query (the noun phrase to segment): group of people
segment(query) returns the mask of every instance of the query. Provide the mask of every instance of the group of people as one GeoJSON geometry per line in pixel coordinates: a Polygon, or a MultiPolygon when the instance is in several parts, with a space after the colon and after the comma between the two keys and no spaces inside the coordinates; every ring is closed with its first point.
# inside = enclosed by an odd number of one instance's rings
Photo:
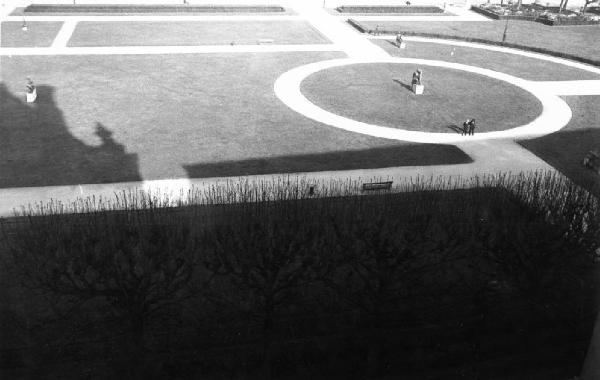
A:
{"type": "Polygon", "coordinates": [[[474,135],[475,127],[476,129],[476,124],[475,119],[467,119],[463,124],[462,135],[474,135]]]}

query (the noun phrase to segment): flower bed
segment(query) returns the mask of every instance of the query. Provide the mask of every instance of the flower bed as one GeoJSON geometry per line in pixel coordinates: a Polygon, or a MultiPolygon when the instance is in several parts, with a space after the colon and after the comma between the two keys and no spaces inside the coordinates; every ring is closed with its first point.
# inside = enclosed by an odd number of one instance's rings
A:
{"type": "Polygon", "coordinates": [[[341,6],[335,9],[341,13],[442,13],[445,11],[439,7],[433,6],[341,6]]]}
{"type": "Polygon", "coordinates": [[[25,13],[191,13],[195,12],[206,13],[213,13],[217,12],[234,13],[285,12],[284,8],[280,6],[225,6],[209,5],[205,6],[183,5],[84,5],[57,5],[34,4],[27,6],[24,10],[25,13]]]}
{"type": "Polygon", "coordinates": [[[487,17],[497,20],[505,20],[509,19],[526,20],[534,21],[539,16],[538,11],[534,8],[524,7],[520,10],[514,11],[506,7],[502,7],[496,4],[483,4],[479,6],[472,6],[471,8],[474,12],[482,14],[487,17]]]}
{"type": "Polygon", "coordinates": [[[595,25],[600,24],[600,16],[593,14],[582,14],[572,11],[563,9],[559,14],[559,7],[545,7],[537,4],[523,5],[519,8],[506,6],[501,6],[497,4],[484,4],[477,6],[472,6],[471,9],[475,12],[479,13],[496,20],[515,20],[536,21],[550,26],[557,25],[595,25]]]}

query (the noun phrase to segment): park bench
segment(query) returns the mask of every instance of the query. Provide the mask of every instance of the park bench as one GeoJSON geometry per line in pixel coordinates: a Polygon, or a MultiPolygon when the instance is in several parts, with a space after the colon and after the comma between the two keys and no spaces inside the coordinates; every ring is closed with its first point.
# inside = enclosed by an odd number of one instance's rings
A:
{"type": "Polygon", "coordinates": [[[379,190],[390,190],[392,185],[393,181],[388,181],[384,182],[362,183],[362,190],[364,191],[379,190]]]}

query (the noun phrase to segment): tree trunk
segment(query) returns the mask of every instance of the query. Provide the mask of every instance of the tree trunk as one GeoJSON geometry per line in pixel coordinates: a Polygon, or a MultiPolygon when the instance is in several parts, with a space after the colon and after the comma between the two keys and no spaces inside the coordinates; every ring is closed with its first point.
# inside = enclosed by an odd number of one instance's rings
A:
{"type": "Polygon", "coordinates": [[[379,310],[375,310],[371,316],[372,319],[370,325],[370,335],[369,339],[370,341],[367,358],[367,376],[370,378],[381,378],[384,373],[383,357],[384,355],[384,345],[385,335],[381,325],[381,314],[379,310]]]}
{"type": "Polygon", "coordinates": [[[271,300],[267,300],[265,307],[265,316],[263,322],[263,379],[268,380],[272,380],[272,351],[271,347],[272,343],[273,318],[274,310],[271,300]]]}

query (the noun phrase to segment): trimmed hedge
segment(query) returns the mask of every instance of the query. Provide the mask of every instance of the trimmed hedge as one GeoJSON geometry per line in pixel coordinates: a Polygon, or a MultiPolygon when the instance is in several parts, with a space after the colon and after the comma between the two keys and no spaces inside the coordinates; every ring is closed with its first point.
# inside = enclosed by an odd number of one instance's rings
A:
{"type": "Polygon", "coordinates": [[[587,25],[600,25],[600,21],[584,20],[576,20],[565,18],[557,18],[553,20],[546,18],[540,17],[534,21],[541,23],[545,25],[554,26],[566,26],[587,25]]]}
{"type": "Polygon", "coordinates": [[[433,6],[341,6],[335,9],[341,13],[442,13],[445,11],[439,7],[433,6]]]}
{"type": "Polygon", "coordinates": [[[224,12],[228,13],[235,12],[257,13],[262,12],[284,12],[285,8],[278,6],[224,6],[212,5],[206,6],[184,5],[86,5],[57,5],[34,4],[27,6],[24,10],[25,13],[101,13],[187,13],[200,12],[204,13],[217,12],[224,12]]]}
{"type": "Polygon", "coordinates": [[[520,20],[535,21],[536,17],[534,16],[507,15],[500,15],[494,12],[475,6],[471,6],[471,10],[475,12],[483,15],[489,18],[497,20],[520,20]]]}
{"type": "MultiPolygon", "coordinates": [[[[491,11],[475,6],[471,6],[471,10],[494,20],[511,20],[532,21],[541,23],[548,26],[565,25],[600,25],[599,21],[564,18],[557,18],[552,20],[542,15],[541,16],[535,15],[501,15],[491,11]]],[[[554,11],[554,7],[541,7],[542,10],[554,11]]],[[[564,10],[563,14],[572,14],[573,12],[564,10]]]]}
{"type": "MultiPolygon", "coordinates": [[[[460,36],[439,34],[440,33],[427,33],[407,31],[382,29],[378,29],[376,33],[383,34],[392,34],[401,33],[406,36],[414,36],[421,37],[463,41],[477,43],[499,46],[527,51],[548,55],[571,60],[595,66],[600,67],[600,61],[586,58],[567,53],[559,52],[542,48],[523,45],[512,43],[490,40],[479,38],[464,37],[460,36]]],[[[363,33],[374,34],[375,30],[368,27],[353,19],[349,19],[348,23],[363,33]]]]}

